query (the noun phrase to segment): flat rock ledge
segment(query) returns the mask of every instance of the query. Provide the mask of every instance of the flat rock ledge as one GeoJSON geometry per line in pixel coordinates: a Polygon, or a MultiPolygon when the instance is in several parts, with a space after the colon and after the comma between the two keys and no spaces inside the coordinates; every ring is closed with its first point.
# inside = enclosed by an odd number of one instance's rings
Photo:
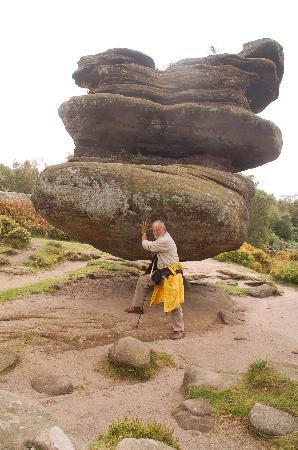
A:
{"type": "Polygon", "coordinates": [[[58,375],[41,372],[33,377],[31,380],[31,386],[37,391],[41,393],[46,393],[46,394],[55,396],[60,395],[68,394],[73,393],[74,387],[71,381],[68,377],[64,376],[60,376],[58,375]]]}
{"type": "Polygon", "coordinates": [[[141,341],[131,336],[127,336],[120,339],[109,349],[108,356],[109,360],[117,365],[122,366],[127,366],[137,368],[144,368],[149,366],[150,362],[150,356],[151,352],[149,347],[141,341]]]}
{"type": "Polygon", "coordinates": [[[258,431],[269,436],[279,436],[286,435],[298,430],[298,421],[291,415],[285,412],[273,407],[260,403],[256,403],[253,407],[250,413],[249,417],[249,421],[253,428],[258,431]]]}
{"type": "Polygon", "coordinates": [[[75,450],[70,440],[52,418],[39,403],[28,398],[8,391],[0,390],[0,450],[23,450],[29,448],[39,448],[43,450],[75,450]]]}
{"type": "Polygon", "coordinates": [[[125,438],[117,445],[116,450],[174,450],[173,447],[168,446],[168,445],[156,440],[142,438],[138,439],[132,438],[125,438]]]}
{"type": "Polygon", "coordinates": [[[224,390],[241,381],[241,377],[239,375],[219,373],[194,366],[190,366],[185,370],[183,382],[182,387],[187,391],[194,387],[205,388],[217,390],[224,390]]]}
{"type": "Polygon", "coordinates": [[[173,415],[180,427],[187,430],[196,430],[202,432],[208,432],[215,426],[215,421],[213,417],[211,417],[212,411],[211,405],[207,400],[203,399],[189,399],[181,403],[176,410],[173,411],[173,415]]]}

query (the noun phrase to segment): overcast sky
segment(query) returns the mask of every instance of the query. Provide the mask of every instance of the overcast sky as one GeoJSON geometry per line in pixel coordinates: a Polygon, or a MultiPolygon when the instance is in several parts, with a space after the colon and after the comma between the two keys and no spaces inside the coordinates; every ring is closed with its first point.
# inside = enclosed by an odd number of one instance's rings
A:
{"type": "Polygon", "coordinates": [[[122,0],[118,1],[70,0],[11,0],[1,3],[1,68],[0,75],[2,100],[1,152],[0,162],[11,165],[14,159],[21,161],[25,159],[43,159],[48,165],[62,162],[74,147],[57,113],[57,107],[71,96],[84,94],[84,90],[76,87],[71,77],[79,58],[84,55],[98,53],[114,47],[126,47],[142,51],[154,58],[157,68],[165,68],[170,62],[189,57],[200,57],[209,54],[209,47],[213,45],[219,52],[238,53],[242,48],[243,43],[263,37],[273,38],[283,45],[285,54],[285,74],[281,86],[279,99],[266,108],[260,116],[273,121],[282,129],[284,143],[282,154],[276,161],[250,171],[259,181],[261,188],[277,195],[298,193],[297,118],[297,20],[294,12],[295,2],[291,0],[278,1],[252,0],[245,2],[231,0],[207,2],[187,0],[182,1],[154,0],[148,1],[122,0]]]}

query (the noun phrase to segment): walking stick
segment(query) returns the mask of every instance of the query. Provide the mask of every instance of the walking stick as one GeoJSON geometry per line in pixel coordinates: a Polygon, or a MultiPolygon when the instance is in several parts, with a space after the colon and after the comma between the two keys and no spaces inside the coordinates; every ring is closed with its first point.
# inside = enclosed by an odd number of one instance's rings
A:
{"type": "MultiPolygon", "coordinates": [[[[136,324],[136,329],[138,329],[141,317],[143,313],[141,311],[138,318],[137,326],[136,324]]],[[[151,276],[153,272],[154,266],[154,259],[153,257],[152,264],[150,275],[150,280],[151,278],[151,276]]],[[[147,293],[146,294],[144,297],[142,306],[142,310],[144,310],[144,306],[147,293]]]]}

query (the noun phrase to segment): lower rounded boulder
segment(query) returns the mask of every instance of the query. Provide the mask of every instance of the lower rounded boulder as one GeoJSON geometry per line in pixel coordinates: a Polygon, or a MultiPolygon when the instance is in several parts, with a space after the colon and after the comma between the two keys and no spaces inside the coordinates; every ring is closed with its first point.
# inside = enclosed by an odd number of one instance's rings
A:
{"type": "Polygon", "coordinates": [[[105,251],[127,259],[143,259],[148,253],[142,249],[140,238],[140,224],[144,219],[151,222],[157,219],[163,220],[176,243],[181,260],[198,260],[213,256],[221,252],[239,248],[245,239],[248,225],[248,209],[254,190],[253,182],[245,177],[216,169],[197,166],[165,165],[138,165],[118,163],[83,162],[72,162],[49,167],[41,173],[32,200],[38,211],[51,223],[75,238],[89,243],[105,251]]]}

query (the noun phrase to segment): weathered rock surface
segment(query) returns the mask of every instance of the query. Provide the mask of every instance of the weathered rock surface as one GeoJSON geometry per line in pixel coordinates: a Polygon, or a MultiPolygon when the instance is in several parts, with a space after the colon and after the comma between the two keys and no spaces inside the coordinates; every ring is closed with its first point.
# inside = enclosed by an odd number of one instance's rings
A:
{"type": "Polygon", "coordinates": [[[116,450],[175,450],[171,447],[159,441],[143,438],[138,439],[134,438],[125,438],[117,445],[116,450]]]}
{"type": "Polygon", "coordinates": [[[31,204],[32,203],[30,197],[32,197],[28,194],[15,192],[5,191],[0,191],[0,200],[16,200],[24,202],[31,204]]]}
{"type": "Polygon", "coordinates": [[[204,399],[199,399],[197,400],[186,400],[180,404],[178,408],[173,411],[173,415],[180,426],[185,429],[190,430],[197,430],[201,432],[207,432],[211,430],[214,426],[215,422],[212,416],[212,409],[210,403],[204,399]]]}
{"type": "Polygon", "coordinates": [[[148,346],[141,341],[131,336],[127,336],[118,340],[109,350],[108,354],[110,361],[118,365],[130,366],[137,368],[143,368],[148,366],[150,362],[150,350],[148,346]]]}
{"type": "Polygon", "coordinates": [[[38,403],[22,396],[6,391],[0,390],[0,450],[25,450],[34,446],[47,450],[75,450],[69,439],[48,414],[38,403]]]}
{"type": "Polygon", "coordinates": [[[17,356],[15,352],[8,348],[1,346],[0,349],[0,373],[8,369],[13,367],[16,363],[17,361],[17,356]]]}
{"type": "Polygon", "coordinates": [[[270,369],[271,369],[289,378],[294,381],[298,381],[298,364],[279,361],[268,361],[266,366],[270,369]]]}
{"type": "Polygon", "coordinates": [[[228,310],[223,309],[219,311],[219,315],[224,324],[228,325],[241,324],[245,321],[244,320],[238,313],[228,310]]]}
{"type": "Polygon", "coordinates": [[[46,169],[41,175],[32,199],[37,209],[52,223],[76,238],[90,243],[116,255],[128,259],[143,258],[144,252],[135,245],[140,221],[162,219],[177,242],[181,260],[202,259],[238,248],[246,238],[249,205],[254,189],[253,183],[248,179],[231,173],[259,166],[277,158],[282,146],[281,132],[273,123],[255,115],[277,98],[283,71],[283,49],[277,42],[269,39],[262,39],[245,44],[240,54],[227,54],[181,60],[163,71],[155,69],[154,61],[147,55],[130,49],[116,48],[102,53],[81,58],[73,77],[78,86],[89,89],[89,94],[71,98],[60,106],[59,114],[75,145],[73,162],[46,169]]]}
{"type": "Polygon", "coordinates": [[[191,166],[160,166],[132,165],[116,163],[101,163],[73,162],[50,167],[43,172],[39,180],[33,198],[34,204],[45,218],[71,235],[93,244],[101,249],[128,259],[141,259],[147,254],[140,245],[136,245],[136,237],[139,233],[139,223],[144,218],[156,219],[162,217],[176,242],[181,260],[198,260],[213,256],[220,252],[239,248],[246,236],[248,217],[248,205],[253,192],[252,181],[243,177],[214,169],[191,166]]]}
{"type": "Polygon", "coordinates": [[[45,373],[41,373],[37,374],[31,379],[31,386],[37,391],[42,393],[46,393],[50,395],[60,395],[72,393],[74,389],[72,382],[67,377],[54,374],[45,373]]]}
{"type": "Polygon", "coordinates": [[[275,285],[266,283],[259,286],[252,287],[248,289],[248,295],[255,297],[264,298],[270,296],[282,295],[281,294],[281,293],[275,285]]]}
{"type": "Polygon", "coordinates": [[[267,435],[272,436],[279,436],[289,434],[298,429],[298,424],[293,416],[285,412],[267,405],[259,403],[256,403],[253,407],[249,415],[249,420],[251,425],[258,431],[267,435]]]}
{"type": "Polygon", "coordinates": [[[149,164],[164,163],[196,164],[227,169],[234,172],[258,166],[278,158],[281,149],[282,141],[280,130],[271,122],[257,116],[249,110],[232,105],[201,105],[190,103],[167,106],[147,100],[130,98],[116,94],[94,94],[71,98],[60,106],[59,112],[66,129],[76,144],[75,157],[95,157],[110,161],[118,161],[125,160],[132,163],[141,162],[149,164]]]}
{"type": "Polygon", "coordinates": [[[183,382],[183,386],[186,391],[193,387],[203,387],[216,390],[223,390],[228,388],[233,385],[238,383],[241,379],[241,377],[237,375],[219,373],[194,366],[190,366],[185,370],[183,382]]]}

